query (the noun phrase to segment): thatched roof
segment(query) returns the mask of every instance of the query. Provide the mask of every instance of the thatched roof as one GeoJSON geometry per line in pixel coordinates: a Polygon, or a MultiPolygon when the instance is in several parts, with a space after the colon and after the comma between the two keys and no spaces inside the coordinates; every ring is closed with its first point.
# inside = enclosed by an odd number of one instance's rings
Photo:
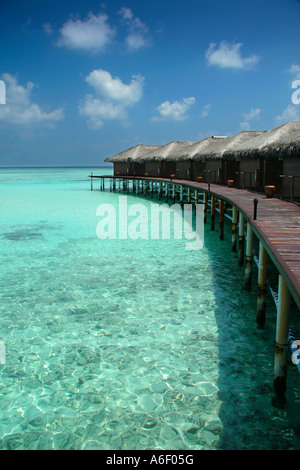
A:
{"type": "Polygon", "coordinates": [[[255,158],[262,156],[267,158],[278,157],[279,155],[284,156],[299,156],[300,146],[300,121],[289,121],[289,122],[253,138],[238,146],[230,152],[224,154],[230,158],[255,158]]]}
{"type": "Polygon", "coordinates": [[[143,160],[144,161],[154,160],[159,161],[176,161],[181,160],[181,156],[185,148],[192,144],[194,142],[187,142],[173,141],[150,152],[144,155],[143,160]]]}
{"type": "Polygon", "coordinates": [[[217,138],[213,137],[206,139],[202,141],[203,145],[202,146],[200,141],[198,150],[192,157],[192,159],[199,160],[205,159],[206,160],[214,160],[222,158],[226,151],[231,151],[242,143],[251,139],[261,133],[260,131],[244,131],[240,133],[231,137],[223,138],[217,138]]]}
{"type": "Polygon", "coordinates": [[[219,138],[212,137],[208,137],[198,142],[190,143],[177,149],[179,150],[176,153],[171,155],[173,160],[177,161],[188,160],[195,160],[204,158],[208,151],[208,149],[215,145],[219,145],[222,141],[224,145],[224,140],[227,140],[227,137],[219,138]]]}
{"type": "Polygon", "coordinates": [[[224,158],[228,159],[255,158],[262,156],[269,158],[280,156],[299,156],[300,148],[300,121],[291,121],[269,131],[244,131],[232,137],[208,137],[198,142],[183,142],[173,141],[163,146],[155,145],[137,145],[115,155],[105,159],[105,162],[142,162],[151,160],[162,161],[206,160],[212,160],[224,158]]]}
{"type": "Polygon", "coordinates": [[[206,138],[198,142],[190,143],[174,142],[159,149],[158,152],[155,151],[145,157],[147,159],[153,158],[157,154],[159,153],[160,157],[156,159],[177,161],[192,160],[211,160],[221,158],[226,150],[232,149],[244,142],[262,133],[259,131],[245,131],[232,137],[216,137],[214,136],[206,138]]]}
{"type": "Polygon", "coordinates": [[[144,155],[152,151],[161,147],[162,146],[156,145],[145,145],[139,144],[133,147],[132,147],[112,156],[105,159],[104,161],[107,162],[117,163],[118,162],[125,162],[138,161],[142,160],[144,155]]]}

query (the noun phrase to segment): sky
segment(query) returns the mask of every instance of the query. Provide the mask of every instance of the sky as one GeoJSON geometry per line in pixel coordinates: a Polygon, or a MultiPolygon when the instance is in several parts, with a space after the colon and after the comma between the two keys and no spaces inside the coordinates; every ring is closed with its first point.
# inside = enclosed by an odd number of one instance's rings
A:
{"type": "Polygon", "coordinates": [[[138,144],[164,145],[173,141],[199,141],[211,135],[233,135],[246,130],[269,130],[291,120],[300,120],[300,105],[292,101],[294,82],[300,78],[300,0],[109,0],[105,2],[92,0],[0,0],[0,167],[102,166],[105,158],[138,144]]]}

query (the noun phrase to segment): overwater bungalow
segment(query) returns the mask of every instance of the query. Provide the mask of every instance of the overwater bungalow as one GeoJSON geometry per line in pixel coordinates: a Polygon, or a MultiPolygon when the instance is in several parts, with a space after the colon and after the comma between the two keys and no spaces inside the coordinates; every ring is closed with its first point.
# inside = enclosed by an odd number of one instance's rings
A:
{"type": "Polygon", "coordinates": [[[127,176],[131,175],[136,176],[145,176],[145,164],[143,160],[143,156],[148,153],[160,147],[159,145],[144,145],[140,144],[125,150],[119,153],[105,159],[105,162],[109,162],[113,163],[114,167],[114,176],[127,176]]]}
{"type": "Polygon", "coordinates": [[[187,142],[182,145],[177,146],[176,149],[172,149],[172,153],[167,156],[168,160],[173,162],[176,178],[181,179],[186,179],[197,180],[197,177],[202,177],[203,181],[206,181],[209,173],[206,169],[204,155],[209,147],[216,138],[214,137],[209,137],[198,142],[187,142]]]}
{"type": "Polygon", "coordinates": [[[238,162],[234,159],[226,159],[226,152],[233,152],[235,148],[239,148],[244,143],[263,133],[263,131],[244,131],[226,139],[214,139],[206,149],[202,150],[202,156],[205,160],[205,165],[206,171],[211,173],[210,181],[213,182],[226,184],[228,180],[234,181],[238,179],[237,177],[240,171],[238,162]]]}
{"type": "Polygon", "coordinates": [[[221,136],[208,137],[198,142],[186,142],[174,141],[164,145],[137,145],[104,160],[114,164],[114,174],[122,176],[144,176],[169,178],[174,175],[177,179],[196,180],[200,178],[204,182],[219,183],[226,184],[228,180],[233,180],[236,187],[245,188],[252,188],[263,192],[266,185],[275,185],[276,193],[286,197],[300,199],[300,121],[291,121],[269,131],[244,131],[231,137],[221,136]]]}
{"type": "Polygon", "coordinates": [[[145,155],[145,168],[149,176],[159,176],[168,178],[172,175],[179,179],[191,179],[192,169],[191,162],[180,158],[185,148],[192,144],[194,142],[186,142],[174,141],[160,147],[145,155]]]}
{"type": "MultiPolygon", "coordinates": [[[[232,179],[236,177],[236,173],[238,169],[235,161],[228,163],[223,157],[225,150],[234,148],[249,139],[261,133],[262,132],[250,131],[245,131],[232,137],[222,136],[213,136],[187,146],[183,147],[182,152],[176,154],[177,166],[181,165],[185,162],[190,162],[192,169],[191,174],[191,178],[195,180],[201,178],[203,182],[221,183],[225,183],[228,179],[232,179]]],[[[182,176],[176,174],[177,178],[182,176]]]]}
{"type": "Polygon", "coordinates": [[[267,132],[264,132],[231,149],[224,150],[223,157],[229,162],[237,162],[239,167],[239,174],[238,185],[241,187],[251,187],[262,191],[266,185],[275,185],[277,193],[281,194],[286,197],[300,198],[300,121],[291,121],[282,125],[267,132]]]}

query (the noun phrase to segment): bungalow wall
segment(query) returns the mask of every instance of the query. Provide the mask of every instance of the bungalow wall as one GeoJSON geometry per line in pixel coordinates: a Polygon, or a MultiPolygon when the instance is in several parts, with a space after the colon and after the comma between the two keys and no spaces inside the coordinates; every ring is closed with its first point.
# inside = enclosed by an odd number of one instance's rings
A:
{"type": "MultiPolygon", "coordinates": [[[[264,161],[264,170],[265,174],[264,183],[266,185],[275,185],[276,191],[275,189],[276,194],[282,194],[283,186],[283,179],[279,176],[283,174],[283,161],[281,158],[280,160],[276,158],[272,158],[264,161]]],[[[298,174],[300,175],[300,171],[298,174]]]]}
{"type": "Polygon", "coordinates": [[[198,176],[203,178],[203,182],[205,179],[206,174],[205,171],[205,162],[203,161],[193,161],[192,164],[192,177],[196,182],[198,176]]]}
{"type": "Polygon", "coordinates": [[[283,163],[283,170],[281,174],[286,175],[283,179],[283,184],[282,193],[284,197],[290,198],[293,189],[293,198],[296,200],[300,200],[300,157],[298,158],[284,158],[283,163]],[[292,176],[292,178],[287,176],[292,176]]]}
{"type": "Polygon", "coordinates": [[[131,171],[131,167],[130,162],[118,162],[114,163],[114,175],[126,176],[130,175],[131,171]]]}
{"type": "Polygon", "coordinates": [[[192,165],[190,160],[186,160],[184,161],[180,161],[176,162],[176,178],[181,179],[188,179],[186,180],[192,179],[192,165]]]}
{"type": "Polygon", "coordinates": [[[238,184],[239,188],[252,188],[259,189],[260,185],[259,177],[261,165],[259,159],[243,159],[239,161],[239,165],[238,184]]]}
{"type": "Polygon", "coordinates": [[[161,165],[162,165],[160,161],[156,161],[152,160],[153,161],[146,161],[145,164],[145,173],[147,173],[150,175],[148,176],[156,177],[160,177],[161,175],[161,165]]]}
{"type": "Polygon", "coordinates": [[[162,164],[162,174],[161,176],[165,178],[170,178],[171,173],[176,175],[176,162],[167,161],[163,161],[162,164]]]}
{"type": "Polygon", "coordinates": [[[237,186],[239,181],[239,177],[238,173],[239,173],[240,162],[235,160],[225,160],[224,163],[223,184],[227,184],[227,180],[234,180],[234,185],[237,186]]]}
{"type": "Polygon", "coordinates": [[[145,163],[143,162],[134,162],[131,164],[130,173],[131,175],[136,176],[144,176],[145,174],[145,163]]]}
{"type": "Polygon", "coordinates": [[[212,161],[207,161],[205,162],[205,166],[206,182],[216,183],[220,183],[222,180],[222,161],[220,160],[216,160],[212,161]]]}

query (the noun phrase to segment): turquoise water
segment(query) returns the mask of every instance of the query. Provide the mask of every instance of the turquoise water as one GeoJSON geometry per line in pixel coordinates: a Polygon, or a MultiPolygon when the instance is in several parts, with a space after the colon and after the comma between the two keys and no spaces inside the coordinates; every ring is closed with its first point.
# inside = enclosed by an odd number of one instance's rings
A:
{"type": "MultiPolygon", "coordinates": [[[[89,173],[111,174],[107,169],[71,168],[65,169],[0,169],[1,228],[0,233],[1,251],[0,338],[5,344],[5,363],[0,365],[0,449],[81,449],[128,450],[157,449],[176,450],[225,449],[300,449],[299,394],[300,377],[295,366],[289,362],[288,378],[287,409],[278,411],[271,406],[276,311],[272,300],[268,298],[266,330],[256,330],[256,288],[249,292],[242,289],[244,272],[237,264],[237,255],[231,253],[229,223],[224,241],[218,240],[218,232],[211,233],[208,224],[205,229],[205,243],[201,250],[189,251],[185,249],[185,239],[100,240],[96,235],[98,205],[106,203],[118,208],[120,194],[90,190],[89,173]]],[[[140,202],[150,211],[152,200],[128,194],[128,205],[140,202]]]]}

